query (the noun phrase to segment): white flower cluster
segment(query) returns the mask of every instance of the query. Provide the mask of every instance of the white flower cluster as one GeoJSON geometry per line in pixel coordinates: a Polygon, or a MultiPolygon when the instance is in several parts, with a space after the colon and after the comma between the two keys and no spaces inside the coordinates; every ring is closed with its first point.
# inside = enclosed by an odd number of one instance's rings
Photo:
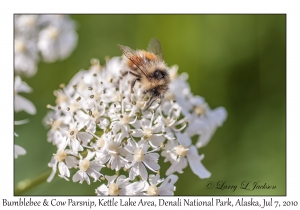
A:
{"type": "Polygon", "coordinates": [[[211,175],[201,162],[205,155],[198,155],[198,148],[203,146],[207,143],[217,127],[221,126],[227,115],[225,108],[211,110],[204,99],[191,93],[186,74],[177,75],[177,66],[173,66],[169,70],[171,81],[168,91],[162,101],[156,101],[146,110],[147,99],[137,82],[131,92],[130,85],[131,75],[121,76],[121,71],[126,71],[127,67],[124,57],[115,57],[107,61],[106,66],[100,66],[98,59],[92,59],[90,70],[82,70],[75,75],[68,85],[61,85],[61,89],[54,92],[56,99],[56,105],[47,107],[53,110],[46,117],[47,122],[51,127],[48,133],[48,141],[53,143],[57,147],[57,151],[53,156],[49,164],[53,171],[47,181],[52,180],[58,170],[60,177],[69,180],[71,167],[75,170],[72,176],[72,181],[82,183],[86,181],[89,185],[91,177],[95,181],[105,181],[95,191],[97,195],[173,195],[175,190],[174,185],[178,178],[175,173],[181,173],[189,165],[194,173],[201,178],[207,178],[211,175]],[[164,156],[164,161],[171,163],[166,172],[166,179],[160,178],[160,166],[157,161],[164,156]],[[196,135],[200,136],[196,145],[192,144],[191,138],[196,135]],[[103,169],[112,173],[104,174],[103,169]]]}
{"type": "MultiPolygon", "coordinates": [[[[36,74],[37,70],[37,64],[40,58],[39,52],[42,54],[44,61],[51,62],[68,57],[75,47],[77,43],[77,34],[75,31],[75,24],[68,16],[64,15],[15,15],[14,30],[14,71],[16,75],[15,78],[15,92],[14,111],[17,112],[24,111],[32,115],[36,114],[36,109],[33,103],[19,94],[20,92],[30,93],[32,90],[18,75],[32,76],[36,74]]],[[[15,145],[14,155],[16,159],[20,155],[25,155],[26,151],[22,146],[15,145]]],[[[26,119],[21,121],[15,121],[15,125],[19,125],[28,122],[26,119]]],[[[16,132],[14,136],[18,136],[16,132]]]]}
{"type": "Polygon", "coordinates": [[[69,56],[76,46],[77,42],[77,35],[74,22],[66,15],[15,15],[15,24],[14,28],[15,36],[15,73],[19,74],[23,74],[27,76],[33,76],[37,70],[37,64],[40,58],[39,53],[40,52],[45,62],[54,62],[59,59],[64,59],[69,56]]]}

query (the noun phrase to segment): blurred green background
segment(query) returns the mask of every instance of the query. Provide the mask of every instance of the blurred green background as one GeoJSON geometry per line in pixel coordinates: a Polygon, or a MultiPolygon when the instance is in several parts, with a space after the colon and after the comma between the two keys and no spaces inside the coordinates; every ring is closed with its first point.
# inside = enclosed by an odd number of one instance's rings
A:
{"type": "MultiPolygon", "coordinates": [[[[61,83],[67,84],[79,69],[87,69],[90,65],[90,58],[99,58],[102,66],[105,62],[105,56],[121,56],[117,43],[136,49],[146,49],[150,39],[156,37],[161,41],[166,63],[170,66],[175,64],[179,65],[179,72],[187,72],[192,92],[205,98],[212,109],[222,105],[228,110],[228,117],[223,126],[218,129],[208,145],[199,151],[205,155],[203,163],[213,175],[208,179],[200,179],[188,168],[180,175],[176,185],[177,189],[174,195],[286,195],[286,15],[72,15],[71,18],[77,22],[79,39],[77,47],[67,60],[49,64],[42,62],[38,63],[38,73],[31,78],[23,78],[33,89],[33,93],[23,95],[34,103],[37,109],[37,115],[31,116],[23,112],[14,115],[15,120],[30,119],[29,123],[14,127],[19,136],[14,143],[21,145],[27,150],[27,154],[18,158],[14,162],[14,184],[28,178],[32,178],[49,170],[47,165],[52,155],[56,150],[54,146],[46,141],[47,130],[43,125],[42,120],[48,111],[46,105],[55,103],[54,90],[58,89],[61,83]],[[249,186],[256,182],[262,185],[276,186],[276,189],[244,190],[239,188],[243,181],[250,182],[249,186]],[[229,189],[221,190],[216,188],[219,181],[229,185],[238,185],[235,191],[229,189]],[[214,182],[214,189],[207,189],[207,182],[214,182]]],[[[94,195],[95,188],[101,185],[99,181],[90,185],[68,182],[60,178],[56,178],[50,183],[44,183],[26,192],[25,195],[94,195]]]]}

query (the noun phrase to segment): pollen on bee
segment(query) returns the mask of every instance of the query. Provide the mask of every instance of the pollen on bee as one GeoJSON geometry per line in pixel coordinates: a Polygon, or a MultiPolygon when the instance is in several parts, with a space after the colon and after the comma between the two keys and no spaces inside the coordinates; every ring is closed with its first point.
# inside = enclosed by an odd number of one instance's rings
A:
{"type": "Polygon", "coordinates": [[[145,52],[145,58],[150,61],[152,60],[156,60],[157,58],[157,56],[153,53],[149,52],[145,52]]]}
{"type": "Polygon", "coordinates": [[[128,60],[127,66],[128,64],[129,68],[134,69],[138,68],[136,66],[132,61],[128,60]]]}

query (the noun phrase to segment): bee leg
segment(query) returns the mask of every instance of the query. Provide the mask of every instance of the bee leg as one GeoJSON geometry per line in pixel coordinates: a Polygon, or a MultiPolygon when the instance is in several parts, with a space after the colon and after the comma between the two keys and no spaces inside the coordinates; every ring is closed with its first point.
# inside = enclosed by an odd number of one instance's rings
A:
{"type": "Polygon", "coordinates": [[[138,78],[141,78],[140,75],[136,74],[131,71],[128,72],[138,78]]]}
{"type": "Polygon", "coordinates": [[[145,112],[152,104],[157,98],[155,97],[151,97],[148,101],[145,108],[144,109],[145,112]]]}
{"type": "Polygon", "coordinates": [[[122,78],[127,75],[128,75],[130,71],[124,71],[126,72],[122,72],[121,76],[122,78]]]}
{"type": "Polygon", "coordinates": [[[131,102],[131,95],[133,92],[133,88],[136,82],[136,81],[140,81],[140,78],[138,77],[136,78],[134,78],[131,82],[130,95],[129,99],[131,102]]]}
{"type": "Polygon", "coordinates": [[[131,83],[131,93],[132,91],[134,86],[137,80],[140,80],[140,78],[136,78],[132,80],[131,83]]]}

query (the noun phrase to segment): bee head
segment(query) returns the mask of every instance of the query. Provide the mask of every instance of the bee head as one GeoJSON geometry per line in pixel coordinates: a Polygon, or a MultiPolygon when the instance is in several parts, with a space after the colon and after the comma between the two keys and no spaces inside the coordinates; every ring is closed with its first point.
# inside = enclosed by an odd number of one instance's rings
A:
{"type": "Polygon", "coordinates": [[[157,80],[163,79],[165,77],[166,73],[167,72],[158,69],[156,70],[155,70],[152,77],[157,80]]]}

